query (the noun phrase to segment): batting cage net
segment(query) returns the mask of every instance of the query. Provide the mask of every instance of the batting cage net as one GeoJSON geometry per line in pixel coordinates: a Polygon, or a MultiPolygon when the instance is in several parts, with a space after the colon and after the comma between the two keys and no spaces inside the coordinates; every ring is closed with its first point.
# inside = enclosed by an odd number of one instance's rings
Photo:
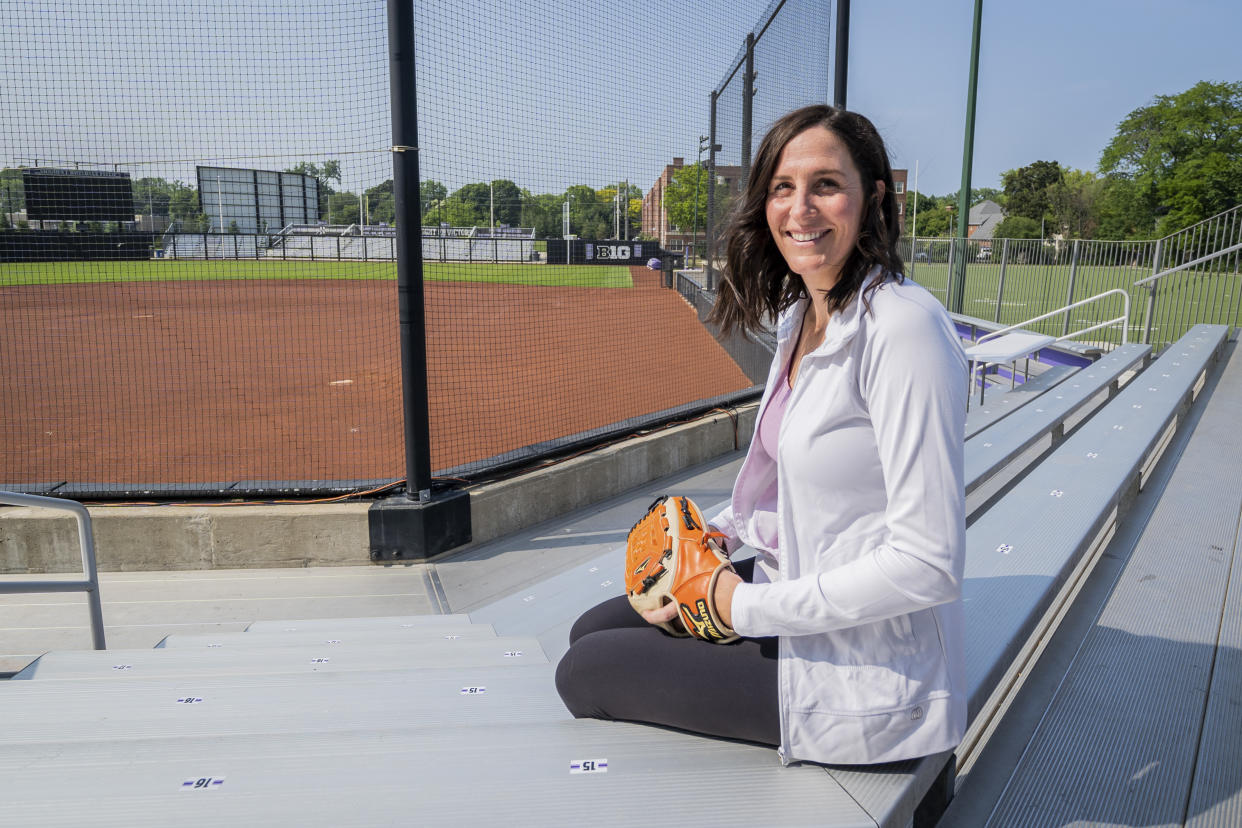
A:
{"type": "Polygon", "coordinates": [[[9,4],[0,49],[12,80],[0,92],[0,488],[73,497],[243,497],[378,491],[401,484],[406,472],[397,272],[400,235],[419,228],[428,410],[408,413],[429,428],[432,472],[441,479],[468,478],[734,402],[754,393],[763,379],[742,343],[719,343],[700,320],[710,303],[719,228],[745,176],[750,150],[780,113],[828,98],[831,8],[813,0],[656,2],[427,0],[413,5],[417,101],[418,147],[419,189],[417,205],[395,199],[390,65],[395,39],[386,3],[311,0],[205,5],[47,0],[9,4]]]}

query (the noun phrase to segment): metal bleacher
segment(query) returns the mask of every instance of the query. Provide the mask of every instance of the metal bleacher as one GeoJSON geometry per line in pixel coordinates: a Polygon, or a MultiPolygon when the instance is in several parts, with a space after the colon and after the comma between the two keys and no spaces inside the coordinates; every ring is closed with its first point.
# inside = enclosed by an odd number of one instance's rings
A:
{"type": "Polygon", "coordinates": [[[1063,615],[1202,391],[1216,375],[1215,363],[1229,347],[1224,327],[1199,325],[1146,367],[1147,347],[1126,345],[1076,373],[1063,370],[1013,393],[967,439],[967,469],[976,485],[1029,450],[1035,440],[1056,432],[1052,447],[983,507],[967,531],[965,601],[971,730],[957,754],[867,768],[780,765],[773,749],[632,724],[572,720],[558,701],[552,678],[570,624],[582,610],[620,591],[621,541],[608,537],[599,555],[451,615],[279,621],[252,624],[246,632],[167,636],[156,649],[48,653],[0,687],[8,727],[0,738],[0,771],[6,783],[6,815],[13,825],[582,825],[632,825],[637,805],[656,808],[660,824],[890,826],[933,825],[957,787],[960,791],[941,824],[977,824],[960,815],[986,813],[997,826],[1097,821],[1153,824],[1158,812],[1130,802],[1134,791],[1178,775],[1202,824],[1237,824],[1242,774],[1236,752],[1242,579],[1228,577],[1237,544],[1239,463],[1218,451],[1230,434],[1242,388],[1242,361],[1233,358],[1180,459],[1191,488],[1171,484],[1150,524],[1150,542],[1136,548],[1123,578],[1011,778],[994,793],[974,788],[972,772],[954,784],[955,769],[979,760],[1063,615]],[[1107,752],[1129,728],[1135,744],[1182,751],[1178,772],[1166,771],[1163,753],[1107,752]],[[1200,705],[1194,764],[1176,744],[1194,719],[1200,705]],[[1193,523],[1197,557],[1170,553],[1170,545],[1190,538],[1193,523]],[[1197,470],[1216,461],[1215,477],[1197,470]]]}
{"type": "Polygon", "coordinates": [[[1080,641],[997,800],[967,818],[967,808],[980,806],[967,797],[949,810],[965,824],[1001,826],[1070,824],[1234,826],[1242,824],[1242,752],[1238,751],[1242,728],[1242,648],[1242,580],[1234,567],[1242,502],[1242,441],[1237,440],[1238,411],[1242,409],[1242,359],[1230,360],[1212,401],[1191,433],[1178,463],[1107,598],[1080,641]]]}

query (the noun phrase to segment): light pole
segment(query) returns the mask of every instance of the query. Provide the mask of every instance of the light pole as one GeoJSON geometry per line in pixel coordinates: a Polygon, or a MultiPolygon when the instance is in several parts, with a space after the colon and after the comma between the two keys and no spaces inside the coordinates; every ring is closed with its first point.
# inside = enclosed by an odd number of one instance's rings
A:
{"type": "Polygon", "coordinates": [[[563,237],[568,238],[571,234],[571,213],[570,206],[573,199],[574,201],[574,194],[567,192],[563,204],[563,237]]]}
{"type": "Polygon", "coordinates": [[[697,227],[699,203],[699,189],[703,172],[702,165],[702,154],[708,149],[710,138],[706,136],[700,136],[696,164],[696,185],[694,205],[694,216],[691,247],[694,262],[697,266],[697,227]]]}

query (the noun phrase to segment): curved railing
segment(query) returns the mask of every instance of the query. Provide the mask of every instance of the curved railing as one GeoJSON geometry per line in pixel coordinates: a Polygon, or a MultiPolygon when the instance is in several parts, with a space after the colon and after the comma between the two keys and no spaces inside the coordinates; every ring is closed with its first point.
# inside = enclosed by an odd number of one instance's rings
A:
{"type": "Polygon", "coordinates": [[[38,507],[72,513],[77,522],[81,551],[84,580],[0,581],[0,594],[42,593],[83,591],[87,593],[93,646],[98,650],[106,649],[93,533],[90,515],[85,507],[76,501],[4,491],[0,491],[0,503],[5,505],[38,507]]]}

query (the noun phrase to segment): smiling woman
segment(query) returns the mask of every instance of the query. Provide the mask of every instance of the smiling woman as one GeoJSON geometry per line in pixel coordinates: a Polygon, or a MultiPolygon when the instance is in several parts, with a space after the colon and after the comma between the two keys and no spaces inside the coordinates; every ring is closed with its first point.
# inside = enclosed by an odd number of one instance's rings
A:
{"type": "Polygon", "coordinates": [[[756,554],[714,580],[711,598],[723,624],[742,637],[729,645],[668,636],[656,626],[678,611],[674,603],[636,615],[624,596],[601,604],[578,619],[556,678],[562,697],[574,715],[641,721],[779,746],[783,760],[857,764],[898,761],[951,749],[963,736],[966,713],[961,587],[964,558],[963,436],[967,364],[953,324],[935,297],[902,276],[893,178],[883,143],[868,119],[854,113],[817,105],[798,110],[778,120],[761,144],[738,211],[731,220],[724,278],[712,317],[722,328],[758,332],[769,318],[777,319],[777,346],[752,440],[727,507],[706,521],[732,553],[747,547],[756,554]]]}

